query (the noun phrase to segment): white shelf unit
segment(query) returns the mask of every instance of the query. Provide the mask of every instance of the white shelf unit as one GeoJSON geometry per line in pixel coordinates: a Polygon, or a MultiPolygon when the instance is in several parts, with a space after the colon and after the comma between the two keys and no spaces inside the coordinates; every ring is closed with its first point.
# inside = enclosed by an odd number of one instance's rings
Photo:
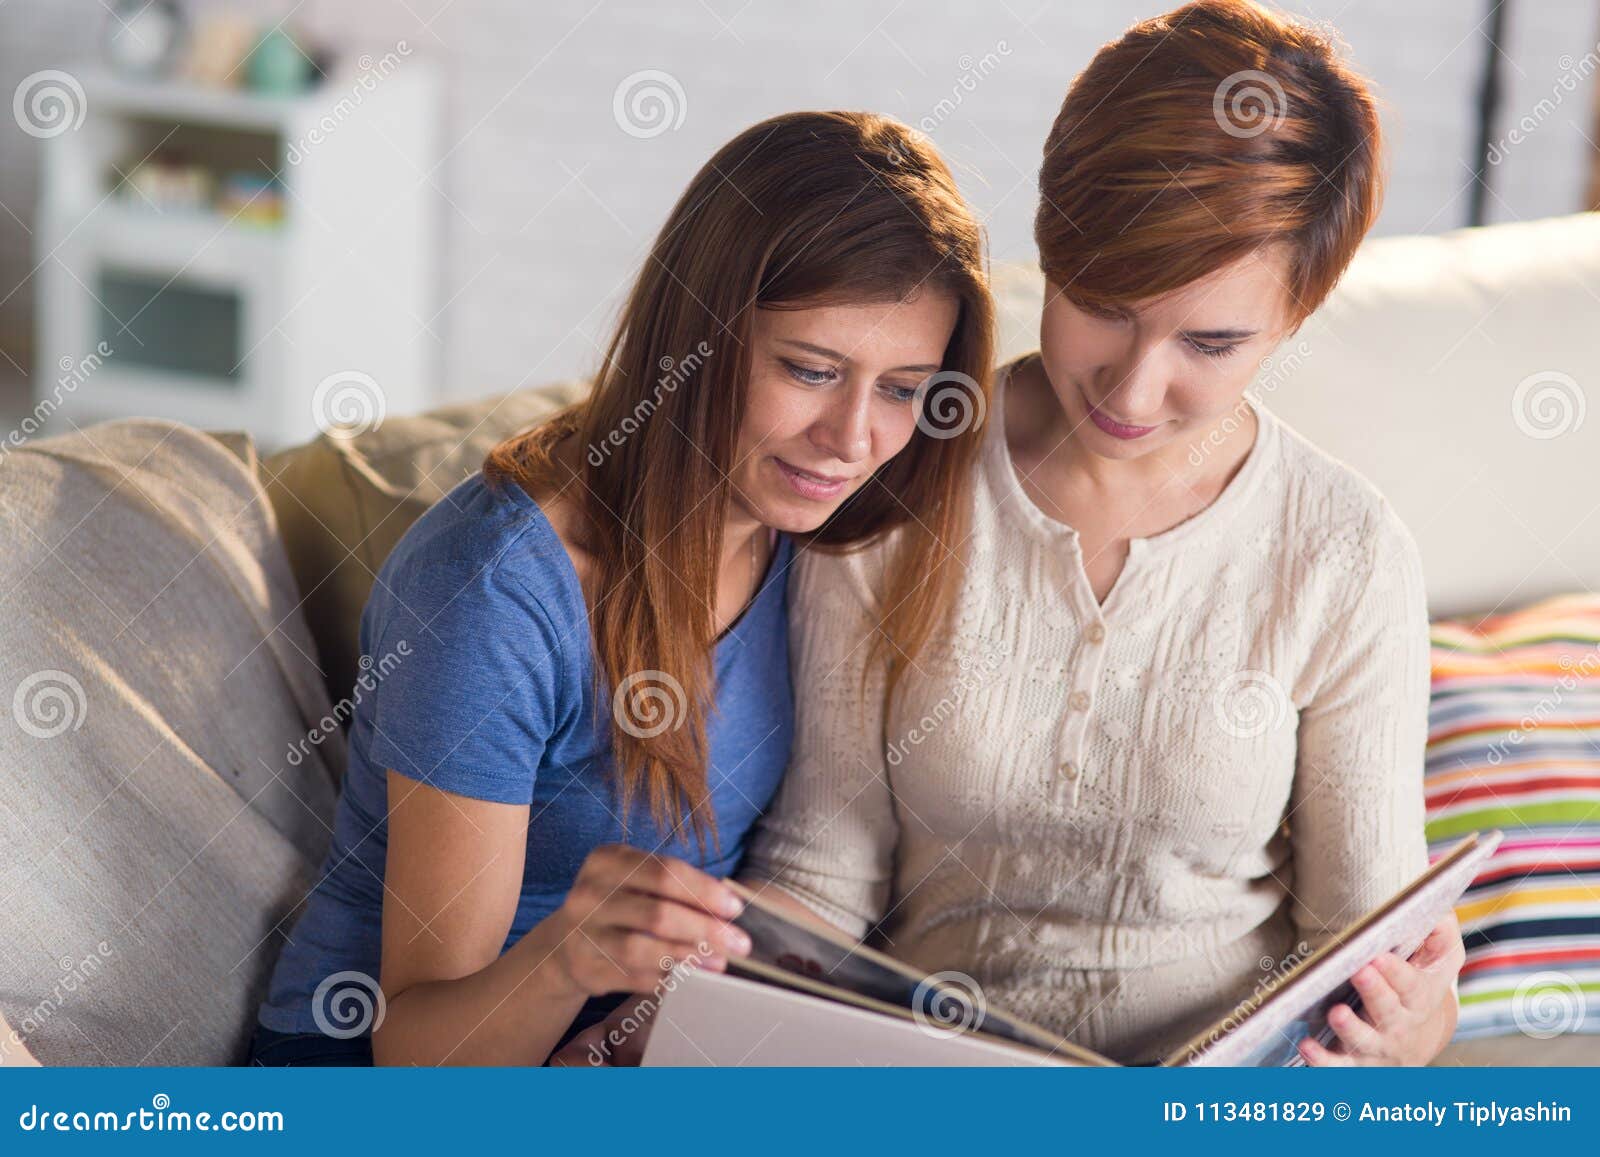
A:
{"type": "Polygon", "coordinates": [[[360,373],[377,385],[384,413],[414,412],[432,401],[440,361],[434,327],[438,212],[431,175],[438,156],[438,85],[427,62],[407,58],[382,76],[332,75],[310,93],[273,97],[166,82],[140,83],[89,71],[79,73],[87,109],[80,126],[45,141],[36,242],[40,362],[33,381],[36,400],[60,394],[57,369],[84,361],[104,340],[113,351],[62,400],[51,427],[122,416],[163,416],[205,429],[246,430],[267,450],[311,438],[329,419],[312,411],[318,384],[335,375],[360,373]],[[157,148],[177,149],[203,165],[276,173],[283,190],[284,216],[276,224],[255,224],[214,210],[161,211],[119,187],[130,166],[157,148]]]}

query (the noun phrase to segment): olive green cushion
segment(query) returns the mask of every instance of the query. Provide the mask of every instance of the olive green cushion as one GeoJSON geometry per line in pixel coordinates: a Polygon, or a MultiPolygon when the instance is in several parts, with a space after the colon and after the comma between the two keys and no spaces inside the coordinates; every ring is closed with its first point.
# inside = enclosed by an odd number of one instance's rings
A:
{"type": "Polygon", "coordinates": [[[459,404],[413,416],[389,417],[374,429],[352,436],[323,435],[309,443],[268,456],[259,465],[260,478],[275,508],[281,536],[302,598],[302,612],[316,642],[330,699],[336,704],[349,696],[358,673],[360,620],[370,589],[384,560],[415,519],[464,478],[475,472],[492,446],[585,395],[587,382],[567,381],[459,404]]]}

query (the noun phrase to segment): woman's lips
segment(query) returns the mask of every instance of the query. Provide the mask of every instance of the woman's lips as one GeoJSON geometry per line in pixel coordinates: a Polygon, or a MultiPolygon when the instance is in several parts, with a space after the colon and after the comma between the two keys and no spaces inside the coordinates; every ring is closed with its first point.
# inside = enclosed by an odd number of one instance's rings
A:
{"type": "Polygon", "coordinates": [[[850,479],[812,473],[803,470],[775,457],[774,461],[790,485],[800,496],[815,501],[824,501],[837,498],[842,492],[850,479]]]}
{"type": "Polygon", "coordinates": [[[1134,440],[1144,436],[1158,428],[1157,426],[1134,426],[1121,423],[1107,417],[1091,407],[1089,416],[1099,429],[1116,438],[1123,440],[1134,440]]]}

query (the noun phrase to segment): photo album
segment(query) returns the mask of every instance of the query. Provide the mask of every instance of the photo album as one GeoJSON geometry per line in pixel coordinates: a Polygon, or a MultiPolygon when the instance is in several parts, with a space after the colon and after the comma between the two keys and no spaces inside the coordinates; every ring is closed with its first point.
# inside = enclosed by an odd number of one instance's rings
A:
{"type": "MultiPolygon", "coordinates": [[[[1031,1065],[1116,1066],[1115,1062],[987,1002],[973,979],[953,973],[926,974],[847,936],[821,920],[780,909],[748,888],[730,881],[747,903],[735,923],[749,933],[754,947],[747,958],[730,960],[727,974],[687,969],[663,997],[643,1062],[647,1065],[1031,1065]]],[[[1333,939],[1261,984],[1250,996],[1159,1061],[1166,1066],[1295,1066],[1303,1063],[1296,1045],[1308,1035],[1330,1046],[1335,1038],[1325,1014],[1337,1002],[1361,1007],[1350,977],[1386,950],[1408,958],[1462,895],[1502,838],[1498,830],[1464,837],[1389,900],[1344,928],[1333,939]]]]}

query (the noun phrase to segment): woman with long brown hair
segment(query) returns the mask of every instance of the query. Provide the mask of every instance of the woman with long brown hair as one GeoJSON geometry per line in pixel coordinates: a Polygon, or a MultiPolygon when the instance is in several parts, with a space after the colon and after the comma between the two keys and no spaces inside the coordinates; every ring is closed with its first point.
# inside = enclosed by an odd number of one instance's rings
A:
{"type": "Polygon", "coordinates": [[[279,961],[251,1050],[255,1063],[543,1063],[564,1040],[604,1017],[623,992],[649,992],[680,960],[718,969],[749,942],[729,921],[739,902],[724,884],[787,764],[792,723],[785,572],[798,545],[830,551],[899,532],[889,583],[902,594],[874,649],[914,656],[956,578],[947,545],[965,536],[961,489],[977,450],[976,430],[940,426],[941,413],[984,405],[993,328],[979,228],[939,156],[900,124],[871,114],[816,112],[779,116],[740,133],[699,171],[670,214],[631,293],[588,398],[503,445],[413,526],[383,566],[361,622],[364,655],[403,655],[353,717],[349,766],[326,870],[279,961]]]}
{"type": "MultiPolygon", "coordinates": [[[[1382,152],[1375,99],[1322,31],[1243,0],[1204,0],[1139,24],[1100,50],[1070,88],[1045,147],[1035,228],[1046,287],[1039,351],[1001,368],[969,505],[971,533],[954,615],[914,664],[882,663],[856,645],[895,602],[885,583],[894,540],[845,556],[804,558],[797,571],[794,620],[809,627],[796,674],[800,703],[793,766],[753,841],[746,874],[775,884],[857,936],[877,925],[900,956],[931,971],[961,971],[994,1002],[1124,1062],[1158,1060],[1426,868],[1422,779],[1429,677],[1426,607],[1417,548],[1393,510],[1365,481],[1288,429],[1248,388],[1264,359],[1327,297],[1378,213],[1382,152]],[[833,706],[865,677],[867,713],[833,706]]],[[[1330,1007],[1324,1039],[1284,1040],[1284,1064],[1423,1064],[1448,1042],[1457,1020],[1453,985],[1465,952],[1453,915],[1407,961],[1386,953],[1354,975],[1356,1001],[1330,1007]]]]}

